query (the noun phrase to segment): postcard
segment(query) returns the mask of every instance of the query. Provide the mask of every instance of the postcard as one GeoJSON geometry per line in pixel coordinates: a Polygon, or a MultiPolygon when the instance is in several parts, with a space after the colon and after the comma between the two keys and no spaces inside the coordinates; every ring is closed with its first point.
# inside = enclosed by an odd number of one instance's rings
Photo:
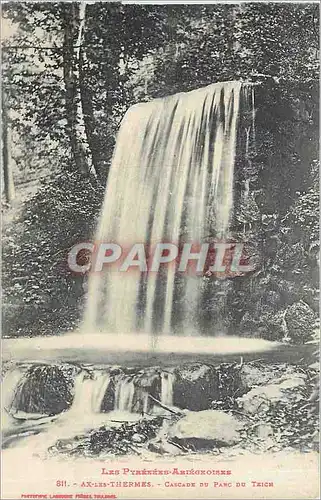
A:
{"type": "Polygon", "coordinates": [[[319,4],[314,2],[197,2],[128,0],[121,2],[9,1],[2,4],[2,350],[2,475],[1,498],[8,499],[319,499],[319,4]]]}

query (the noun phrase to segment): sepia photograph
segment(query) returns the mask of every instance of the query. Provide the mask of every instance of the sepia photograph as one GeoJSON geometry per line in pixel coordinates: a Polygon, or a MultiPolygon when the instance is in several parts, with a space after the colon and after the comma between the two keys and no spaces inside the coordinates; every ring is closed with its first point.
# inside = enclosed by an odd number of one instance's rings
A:
{"type": "Polygon", "coordinates": [[[1,345],[1,499],[314,499],[319,498],[319,352],[320,348],[319,299],[319,2],[221,1],[17,1],[1,2],[1,187],[2,248],[1,345]]]}

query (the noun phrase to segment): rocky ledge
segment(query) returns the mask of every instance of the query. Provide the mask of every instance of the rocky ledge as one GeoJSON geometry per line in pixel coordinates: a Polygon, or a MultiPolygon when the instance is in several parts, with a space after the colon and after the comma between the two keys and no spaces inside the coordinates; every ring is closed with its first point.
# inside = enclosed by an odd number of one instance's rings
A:
{"type": "Polygon", "coordinates": [[[190,364],[166,371],[157,367],[144,370],[118,367],[90,367],[66,365],[24,365],[17,368],[21,373],[21,379],[17,386],[10,408],[6,408],[12,419],[28,420],[33,415],[59,418],[60,414],[74,408],[75,400],[82,397],[77,391],[85,381],[101,380],[99,405],[95,411],[106,415],[106,420],[102,426],[76,435],[71,438],[59,440],[49,450],[50,454],[98,456],[135,453],[179,454],[189,452],[219,452],[223,449],[266,450],[274,451],[290,447],[305,451],[318,448],[318,391],[319,369],[317,362],[311,365],[266,364],[258,360],[249,363],[212,365],[190,364]],[[131,421],[126,419],[114,421],[107,414],[123,404],[126,399],[128,407],[118,408],[136,413],[137,418],[131,421]]]}

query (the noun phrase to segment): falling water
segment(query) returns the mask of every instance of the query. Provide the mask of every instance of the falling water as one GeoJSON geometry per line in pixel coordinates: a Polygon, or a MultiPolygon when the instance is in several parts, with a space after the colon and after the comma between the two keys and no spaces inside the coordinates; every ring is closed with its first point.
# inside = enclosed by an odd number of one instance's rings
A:
{"type": "Polygon", "coordinates": [[[167,372],[162,372],[161,375],[161,403],[167,406],[173,406],[173,390],[175,377],[173,373],[167,372]]]}
{"type": "Polygon", "coordinates": [[[116,385],[115,394],[115,410],[131,412],[132,411],[133,401],[135,393],[135,387],[131,377],[129,376],[123,379],[119,380],[118,384],[116,385]]]}
{"type": "MultiPolygon", "coordinates": [[[[147,399],[145,394],[136,393],[134,384],[132,382],[132,377],[125,376],[115,384],[115,400],[114,411],[105,412],[102,408],[103,400],[112,379],[108,371],[95,369],[91,370],[84,369],[75,376],[73,391],[74,395],[72,404],[68,410],[62,411],[56,415],[46,415],[46,408],[43,414],[31,413],[18,410],[21,405],[21,399],[25,396],[24,391],[30,391],[30,387],[20,385],[25,380],[26,372],[18,367],[6,373],[3,382],[3,387],[5,394],[2,400],[2,429],[6,436],[5,447],[10,443],[10,447],[25,446],[32,440],[32,444],[42,453],[60,439],[70,439],[78,433],[83,433],[103,425],[109,425],[114,417],[131,421],[138,419],[140,415],[131,413],[133,409],[133,398],[142,397],[142,406],[146,414],[147,410],[147,399]],[[28,438],[25,444],[20,442],[28,433],[28,438]],[[22,387],[21,391],[16,391],[17,387],[22,387]]],[[[39,407],[43,403],[41,389],[38,393],[38,399],[39,407]]],[[[37,398],[34,403],[37,407],[37,398]]]]}
{"type": "Polygon", "coordinates": [[[74,397],[72,405],[68,413],[70,417],[71,413],[76,415],[95,414],[99,413],[101,409],[101,404],[110,382],[110,378],[109,374],[95,371],[89,375],[88,373],[81,373],[76,377],[74,387],[74,397]]]}
{"type": "MultiPolygon", "coordinates": [[[[233,206],[233,183],[240,105],[253,102],[252,85],[226,81],[186,93],[182,93],[131,107],[123,119],[118,137],[96,238],[100,242],[114,242],[128,249],[135,243],[144,243],[150,249],[157,243],[203,242],[209,235],[218,238],[227,237],[233,206]]],[[[169,266],[162,272],[141,273],[137,270],[125,272],[107,271],[90,275],[88,301],[85,313],[84,326],[89,331],[105,331],[119,333],[137,332],[173,334],[174,333],[195,334],[199,333],[199,312],[202,302],[201,280],[190,276],[178,277],[173,266],[169,266]]]]}
{"type": "MultiPolygon", "coordinates": [[[[110,374],[109,370],[83,368],[74,378],[72,403],[68,410],[62,410],[59,417],[65,421],[75,422],[75,418],[78,423],[89,422],[93,419],[97,420],[99,414],[105,414],[102,404],[107,391],[114,392],[114,407],[109,409],[108,413],[121,412],[130,413],[136,411],[146,413],[154,406],[149,397],[150,390],[134,382],[134,375],[123,374],[114,376],[110,374]]],[[[22,386],[28,370],[18,367],[7,372],[3,380],[3,393],[2,401],[3,417],[7,415],[8,427],[12,426],[12,415],[18,416],[18,421],[31,420],[39,416],[48,417],[48,408],[43,406],[41,386],[37,386],[38,399],[33,400],[36,411],[20,411],[21,403],[25,397],[24,392],[32,390],[30,386],[22,386]],[[43,408],[41,414],[37,410],[38,405],[43,408]],[[20,391],[16,390],[20,386],[20,391]]],[[[166,371],[159,374],[161,383],[159,399],[164,405],[173,405],[173,387],[175,379],[174,374],[166,371]]]]}

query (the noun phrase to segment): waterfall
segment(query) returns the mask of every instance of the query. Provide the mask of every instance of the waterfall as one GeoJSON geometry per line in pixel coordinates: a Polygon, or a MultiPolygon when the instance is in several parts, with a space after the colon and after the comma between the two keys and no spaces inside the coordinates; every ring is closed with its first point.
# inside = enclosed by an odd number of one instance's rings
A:
{"type": "MultiPolygon", "coordinates": [[[[102,404],[107,391],[111,391],[114,404],[106,412],[147,413],[153,406],[148,396],[152,391],[151,386],[144,386],[134,374],[111,375],[109,370],[94,369],[96,370],[83,368],[79,373],[75,374],[72,393],[72,403],[68,409],[62,409],[58,415],[60,420],[80,423],[93,421],[101,415],[102,419],[108,419],[102,404]]],[[[30,369],[18,367],[7,372],[3,379],[2,390],[2,404],[3,418],[8,427],[12,426],[12,419],[10,413],[21,418],[21,422],[42,416],[47,418],[49,413],[43,405],[43,399],[44,387],[36,386],[37,395],[33,402],[34,408],[43,407],[42,413],[32,410],[21,411],[21,407],[31,392],[36,390],[29,384],[25,384],[26,379],[30,376],[30,369]]],[[[168,372],[161,372],[159,376],[160,380],[160,395],[156,397],[165,405],[173,405],[173,386],[175,378],[173,374],[168,372]]],[[[45,382],[50,384],[53,372],[48,364],[47,369],[48,377],[45,382]]],[[[54,385],[57,381],[52,379],[54,385]]]]}
{"type": "Polygon", "coordinates": [[[173,406],[173,386],[175,378],[174,374],[172,373],[166,372],[162,372],[161,375],[161,403],[167,406],[173,406]]]}
{"type": "MultiPolygon", "coordinates": [[[[150,249],[157,243],[203,242],[210,235],[221,239],[227,237],[233,208],[233,182],[240,106],[248,106],[255,101],[252,85],[237,82],[225,82],[211,85],[207,87],[132,106],[123,119],[118,136],[100,219],[95,238],[97,242],[113,242],[129,249],[134,243],[145,243],[150,249]]],[[[91,274],[88,287],[88,299],[84,319],[84,330],[123,333],[142,331],[146,333],[183,334],[196,334],[200,331],[199,312],[202,302],[201,279],[189,276],[178,276],[173,266],[169,266],[161,272],[141,272],[134,270],[123,272],[107,269],[103,272],[91,274]]]]}
{"type": "Polygon", "coordinates": [[[83,372],[76,376],[74,387],[74,397],[72,405],[68,412],[68,415],[73,414],[82,416],[86,414],[95,414],[100,413],[102,401],[109,384],[110,380],[109,374],[104,373],[97,371],[95,371],[89,375],[87,372],[83,372]]]}
{"type": "Polygon", "coordinates": [[[115,410],[130,412],[132,411],[133,403],[135,392],[135,387],[131,377],[127,376],[126,378],[120,379],[116,385],[115,392],[115,410]]]}

